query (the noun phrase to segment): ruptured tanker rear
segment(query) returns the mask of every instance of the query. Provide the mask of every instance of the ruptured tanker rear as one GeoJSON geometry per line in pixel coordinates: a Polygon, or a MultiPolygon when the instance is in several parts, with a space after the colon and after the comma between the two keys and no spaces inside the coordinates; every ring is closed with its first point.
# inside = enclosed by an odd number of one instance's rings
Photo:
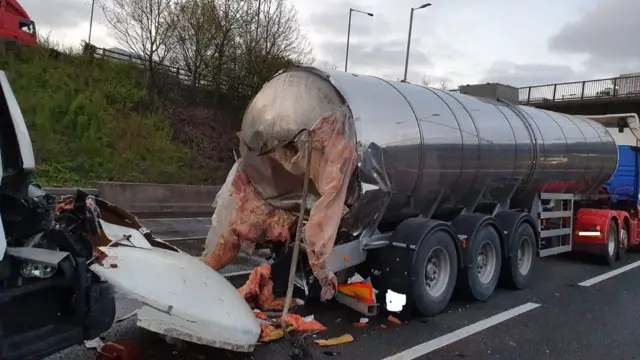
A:
{"type": "MultiPolygon", "coordinates": [[[[638,138],[640,123],[636,114],[601,116],[574,116],[518,105],[517,89],[498,84],[462,87],[457,93],[369,76],[295,66],[276,75],[261,90],[246,110],[240,134],[242,170],[263,202],[292,213],[303,204],[310,212],[305,239],[313,273],[320,283],[325,297],[335,278],[340,284],[355,272],[370,279],[384,302],[388,290],[407,295],[409,308],[433,316],[446,306],[456,285],[476,300],[487,300],[500,280],[516,289],[529,287],[537,258],[573,250],[574,243],[604,256],[611,264],[640,240],[637,214],[638,186],[623,190],[634,200],[612,209],[604,186],[617,169],[619,139],[638,138]],[[305,142],[298,141],[302,133],[312,134],[320,123],[328,119],[341,124],[337,133],[345,161],[335,156],[322,167],[318,156],[304,171],[301,160],[327,152],[328,145],[316,145],[311,134],[305,142]],[[303,180],[309,176],[317,186],[309,188],[309,197],[302,196],[303,180]],[[330,221],[329,204],[340,224],[330,221]],[[313,242],[319,234],[331,241],[313,242]],[[493,87],[497,90],[490,97],[485,90],[493,87]]],[[[371,304],[359,304],[337,293],[336,299],[370,315],[375,311],[371,304]]],[[[307,293],[313,289],[308,271],[299,281],[307,293]]]]}

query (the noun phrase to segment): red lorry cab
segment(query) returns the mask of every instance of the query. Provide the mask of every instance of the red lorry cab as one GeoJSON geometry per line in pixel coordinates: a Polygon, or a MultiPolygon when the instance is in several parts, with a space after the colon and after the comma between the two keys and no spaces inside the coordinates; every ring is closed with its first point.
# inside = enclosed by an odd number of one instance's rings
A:
{"type": "Polygon", "coordinates": [[[30,46],[35,46],[37,43],[36,29],[35,24],[30,18],[22,6],[15,0],[0,0],[0,41],[10,41],[17,42],[23,45],[30,46]]]}

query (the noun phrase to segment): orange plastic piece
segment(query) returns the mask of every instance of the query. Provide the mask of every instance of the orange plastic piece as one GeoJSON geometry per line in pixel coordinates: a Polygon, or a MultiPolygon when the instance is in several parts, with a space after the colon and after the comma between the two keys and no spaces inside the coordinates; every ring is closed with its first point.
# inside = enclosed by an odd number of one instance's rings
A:
{"type": "Polygon", "coordinates": [[[314,342],[320,346],[328,346],[339,345],[349,343],[354,341],[354,340],[353,336],[349,334],[345,334],[345,335],[338,337],[325,340],[321,339],[314,340],[314,342]]]}
{"type": "Polygon", "coordinates": [[[371,285],[366,283],[358,282],[359,283],[343,284],[338,286],[338,291],[343,294],[359,300],[365,303],[372,305],[374,304],[374,290],[371,285]]]}

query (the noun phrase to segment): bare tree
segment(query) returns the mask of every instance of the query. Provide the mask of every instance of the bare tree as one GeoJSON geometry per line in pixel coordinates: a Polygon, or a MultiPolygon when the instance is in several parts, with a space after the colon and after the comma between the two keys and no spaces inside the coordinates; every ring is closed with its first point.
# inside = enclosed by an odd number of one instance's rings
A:
{"type": "Polygon", "coordinates": [[[323,68],[331,70],[335,70],[337,69],[337,65],[325,60],[324,60],[317,62],[316,66],[323,68]]]}
{"type": "Polygon", "coordinates": [[[164,62],[170,50],[177,23],[176,12],[174,11],[175,0],[99,0],[99,4],[103,11],[109,28],[115,33],[116,39],[137,57],[143,61],[153,77],[155,64],[164,62]]]}
{"type": "Polygon", "coordinates": [[[448,90],[449,84],[449,80],[445,79],[442,79],[439,84],[439,89],[444,90],[448,90]]]}
{"type": "Polygon", "coordinates": [[[198,85],[204,76],[204,72],[212,56],[214,56],[216,41],[220,31],[220,24],[217,4],[215,0],[185,0],[176,7],[174,11],[178,12],[175,16],[179,19],[176,26],[174,44],[172,51],[172,62],[185,69],[190,74],[192,85],[198,85]]]}
{"type": "Polygon", "coordinates": [[[423,76],[423,78],[421,80],[421,85],[425,87],[430,87],[431,83],[431,80],[428,78],[423,76]]]}
{"type": "Polygon", "coordinates": [[[250,12],[253,16],[255,26],[248,27],[243,33],[242,42],[243,64],[246,73],[255,74],[252,78],[248,79],[250,88],[254,90],[281,68],[291,64],[310,64],[314,62],[310,45],[300,26],[296,9],[285,0],[257,0],[257,8],[251,8],[250,12]]]}
{"type": "Polygon", "coordinates": [[[214,82],[214,103],[218,103],[219,95],[222,90],[229,90],[229,79],[234,79],[236,75],[239,50],[236,39],[237,34],[242,27],[243,23],[246,20],[247,0],[215,0],[217,5],[217,13],[218,23],[217,34],[214,40],[213,53],[208,62],[209,73],[214,82]]]}

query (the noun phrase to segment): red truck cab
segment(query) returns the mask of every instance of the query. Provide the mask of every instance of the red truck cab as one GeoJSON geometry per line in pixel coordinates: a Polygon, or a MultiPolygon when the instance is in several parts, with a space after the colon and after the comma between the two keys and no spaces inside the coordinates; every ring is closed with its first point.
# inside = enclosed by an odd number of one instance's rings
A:
{"type": "Polygon", "coordinates": [[[17,0],[0,0],[0,41],[16,42],[22,45],[29,46],[33,46],[37,45],[37,39],[35,23],[29,17],[27,13],[17,0]]]}

